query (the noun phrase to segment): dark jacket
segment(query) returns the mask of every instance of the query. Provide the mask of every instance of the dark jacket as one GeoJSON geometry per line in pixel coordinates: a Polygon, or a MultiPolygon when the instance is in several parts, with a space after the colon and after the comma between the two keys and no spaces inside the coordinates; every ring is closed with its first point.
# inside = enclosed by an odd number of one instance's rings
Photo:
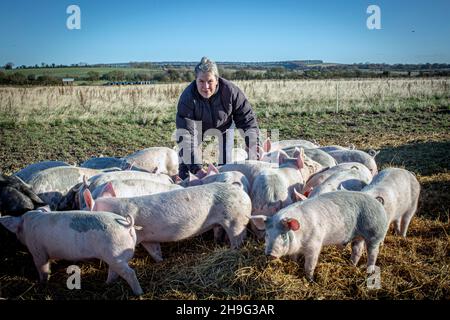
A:
{"type": "MultiPolygon", "coordinates": [[[[219,77],[218,86],[218,91],[210,98],[206,99],[200,95],[197,89],[195,80],[184,90],[180,97],[177,109],[176,122],[177,129],[187,129],[192,136],[196,128],[195,121],[201,121],[202,125],[202,136],[205,131],[212,128],[218,129],[223,133],[230,128],[233,120],[237,129],[242,129],[251,139],[245,138],[247,147],[249,147],[249,141],[256,141],[259,133],[256,116],[249,102],[241,90],[231,82],[219,77]]],[[[183,164],[180,165],[180,177],[183,170],[188,170],[195,173],[202,165],[193,163],[193,155],[196,150],[192,149],[191,156],[191,164],[187,166],[183,164]]],[[[223,148],[223,153],[225,150],[226,143],[224,141],[223,148]]],[[[182,150],[180,150],[180,157],[182,157],[182,150]]]]}

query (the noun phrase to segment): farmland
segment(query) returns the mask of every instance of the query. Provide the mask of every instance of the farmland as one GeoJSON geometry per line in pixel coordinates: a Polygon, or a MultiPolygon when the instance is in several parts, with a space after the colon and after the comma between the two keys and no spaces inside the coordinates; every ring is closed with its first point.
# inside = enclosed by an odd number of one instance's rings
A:
{"type": "MultiPolygon", "coordinates": [[[[286,259],[270,264],[264,257],[264,245],[250,236],[240,251],[214,244],[211,234],[180,242],[163,244],[162,249],[165,260],[156,264],[142,248],[138,249],[131,264],[137,273],[145,293],[143,299],[450,299],[449,233],[450,227],[450,78],[433,79],[327,80],[293,81],[237,81],[256,111],[261,128],[280,131],[280,139],[300,138],[314,140],[322,144],[354,145],[361,150],[376,149],[381,151],[376,160],[380,169],[392,166],[405,168],[415,173],[422,187],[419,209],[406,239],[389,234],[380,251],[378,265],[381,269],[381,290],[367,289],[365,269],[362,264],[356,268],[349,263],[350,249],[324,248],[316,272],[316,283],[308,283],[304,277],[303,259],[297,264],[286,259]]],[[[118,87],[85,86],[75,87],[0,87],[0,171],[9,175],[29,164],[43,160],[61,160],[78,163],[92,156],[120,156],[150,146],[174,146],[171,136],[173,132],[177,100],[187,83],[118,87]]],[[[62,261],[52,264],[52,278],[47,286],[37,284],[37,274],[27,250],[16,242],[13,236],[1,229],[0,297],[10,299],[133,299],[126,283],[122,280],[112,285],[105,285],[107,266],[99,261],[82,263],[82,289],[70,291],[66,287],[66,267],[73,263],[62,261]]]]}

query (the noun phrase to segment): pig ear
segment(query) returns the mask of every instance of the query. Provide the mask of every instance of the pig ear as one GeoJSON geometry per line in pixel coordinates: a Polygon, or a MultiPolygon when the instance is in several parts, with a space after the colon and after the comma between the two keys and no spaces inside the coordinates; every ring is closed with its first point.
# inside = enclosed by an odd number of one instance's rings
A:
{"type": "Polygon", "coordinates": [[[304,160],[305,156],[304,153],[304,149],[302,148],[299,149],[297,148],[296,147],[293,155],[297,160],[296,164],[299,170],[303,168],[304,168],[305,163],[304,160]]]}
{"type": "Polygon", "coordinates": [[[302,201],[307,200],[307,197],[299,192],[294,188],[294,192],[293,190],[294,195],[294,199],[297,203],[297,201],[302,201]]]}
{"type": "Polygon", "coordinates": [[[100,197],[117,197],[115,190],[113,186],[112,182],[108,182],[104,187],[99,196],[100,197]]]}
{"type": "Polygon", "coordinates": [[[283,164],[285,161],[285,160],[289,158],[286,152],[280,152],[279,154],[278,161],[279,165],[283,164]]]}
{"type": "Polygon", "coordinates": [[[181,179],[179,175],[175,175],[173,178],[173,180],[176,184],[180,184],[183,180],[181,179]]]}
{"type": "Polygon", "coordinates": [[[219,171],[213,164],[209,164],[207,171],[206,177],[207,176],[217,174],[219,173],[219,171]]]}
{"type": "Polygon", "coordinates": [[[268,217],[264,215],[254,215],[256,216],[251,216],[250,219],[255,226],[258,230],[265,230],[265,221],[266,221],[268,217]]]}
{"type": "Polygon", "coordinates": [[[93,210],[95,203],[95,202],[89,189],[85,189],[83,193],[84,199],[86,204],[90,211],[94,211],[93,210]]]}
{"type": "Polygon", "coordinates": [[[22,218],[20,217],[7,216],[3,216],[1,217],[0,218],[0,224],[1,224],[11,232],[17,234],[18,231],[22,223],[22,218]]]}
{"type": "Polygon", "coordinates": [[[189,182],[196,180],[198,180],[198,177],[190,172],[189,173],[189,182]]]}
{"type": "Polygon", "coordinates": [[[257,152],[259,156],[260,160],[261,159],[265,156],[266,151],[265,153],[264,149],[259,146],[257,146],[257,152]]]}
{"type": "Polygon", "coordinates": [[[270,138],[267,138],[263,143],[263,151],[267,153],[270,152],[271,148],[271,142],[270,138]]]}
{"type": "Polygon", "coordinates": [[[291,218],[283,218],[281,222],[283,226],[289,230],[296,231],[300,228],[300,225],[297,219],[291,218]]]}

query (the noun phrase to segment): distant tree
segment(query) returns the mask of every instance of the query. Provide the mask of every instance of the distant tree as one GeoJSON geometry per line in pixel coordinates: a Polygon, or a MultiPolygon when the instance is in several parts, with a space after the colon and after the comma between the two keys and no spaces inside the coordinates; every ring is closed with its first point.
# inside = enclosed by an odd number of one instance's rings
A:
{"type": "Polygon", "coordinates": [[[87,76],[88,80],[92,81],[96,81],[100,79],[100,74],[98,72],[94,71],[89,71],[87,74],[87,76]]]}
{"type": "Polygon", "coordinates": [[[6,63],[4,67],[6,70],[10,70],[13,69],[14,65],[15,64],[11,62],[7,62],[9,63],[6,63]]]}
{"type": "Polygon", "coordinates": [[[125,73],[122,71],[118,70],[114,70],[104,75],[103,77],[105,80],[114,81],[121,81],[125,80],[125,73]]]}
{"type": "Polygon", "coordinates": [[[10,75],[9,76],[10,83],[16,85],[21,85],[26,84],[27,80],[27,79],[24,74],[19,72],[16,72],[10,75]]]}

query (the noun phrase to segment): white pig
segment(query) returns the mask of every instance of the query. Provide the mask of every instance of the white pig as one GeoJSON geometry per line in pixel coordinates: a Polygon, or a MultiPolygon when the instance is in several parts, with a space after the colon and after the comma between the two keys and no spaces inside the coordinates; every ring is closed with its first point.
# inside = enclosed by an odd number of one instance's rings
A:
{"type": "Polygon", "coordinates": [[[339,190],[360,191],[372,181],[372,177],[371,174],[367,175],[356,167],[336,172],[327,179],[322,183],[311,191],[308,196],[310,198],[318,196],[318,195],[339,190]]]}
{"type": "Polygon", "coordinates": [[[172,149],[165,147],[153,147],[145,149],[136,152],[128,156],[123,159],[130,163],[134,163],[138,166],[152,173],[156,169],[158,173],[163,173],[173,177],[178,174],[178,156],[176,152],[172,149]]]}
{"type": "Polygon", "coordinates": [[[119,275],[126,280],[136,295],[143,294],[134,270],[129,267],[128,262],[133,256],[136,242],[136,234],[134,228],[134,220],[131,214],[127,219],[109,212],[99,212],[93,213],[80,211],[48,212],[41,210],[30,211],[20,217],[0,216],[0,223],[12,232],[16,234],[19,240],[28,247],[38,271],[41,282],[47,282],[50,271],[50,259],[61,259],[75,261],[96,258],[103,260],[109,265],[107,283],[114,281],[119,275]]]}
{"type": "Polygon", "coordinates": [[[365,242],[368,252],[367,272],[372,273],[375,267],[380,245],[384,238],[388,228],[388,219],[382,204],[373,198],[361,192],[338,191],[321,195],[315,198],[293,204],[283,209],[271,217],[260,215],[251,217],[257,228],[266,230],[265,253],[275,259],[287,255],[296,260],[301,253],[306,257],[304,267],[307,278],[312,282],[314,272],[322,246],[327,245],[345,245],[351,242],[352,246],[351,260],[355,266],[361,257],[365,242]]]}
{"type": "Polygon", "coordinates": [[[364,164],[371,172],[374,177],[378,172],[377,165],[375,161],[375,157],[378,153],[374,152],[370,154],[363,151],[357,150],[337,150],[335,151],[331,151],[327,153],[332,156],[338,163],[353,162],[358,162],[364,164]]]}
{"type": "Polygon", "coordinates": [[[338,172],[347,170],[351,169],[355,169],[359,170],[361,175],[366,179],[371,179],[372,175],[368,168],[362,164],[357,162],[350,162],[346,163],[341,163],[333,167],[329,168],[325,168],[325,169],[314,174],[310,176],[303,188],[302,193],[308,196],[313,189],[317,187],[334,174],[338,172]]]}
{"type": "Polygon", "coordinates": [[[153,258],[157,261],[162,261],[160,242],[180,241],[203,233],[220,225],[225,231],[233,248],[238,248],[246,236],[246,229],[251,213],[251,202],[249,197],[241,188],[230,184],[218,182],[146,196],[127,198],[100,198],[94,201],[89,191],[85,191],[85,200],[91,210],[98,211],[110,211],[125,216],[129,214],[134,215],[137,224],[144,228],[137,231],[137,244],[141,243],[153,258]]]}
{"type": "Polygon", "coordinates": [[[394,227],[397,234],[405,237],[411,220],[417,210],[420,191],[420,185],[414,174],[404,169],[398,168],[389,168],[381,171],[373,180],[371,184],[365,187],[362,191],[375,198],[381,197],[384,206],[389,218],[389,222],[394,222],[394,227]]]}
{"type": "Polygon", "coordinates": [[[14,174],[14,176],[21,178],[24,182],[28,183],[35,174],[44,170],[55,167],[67,166],[71,166],[70,165],[64,162],[60,161],[44,161],[36,163],[27,166],[14,174]]]}

